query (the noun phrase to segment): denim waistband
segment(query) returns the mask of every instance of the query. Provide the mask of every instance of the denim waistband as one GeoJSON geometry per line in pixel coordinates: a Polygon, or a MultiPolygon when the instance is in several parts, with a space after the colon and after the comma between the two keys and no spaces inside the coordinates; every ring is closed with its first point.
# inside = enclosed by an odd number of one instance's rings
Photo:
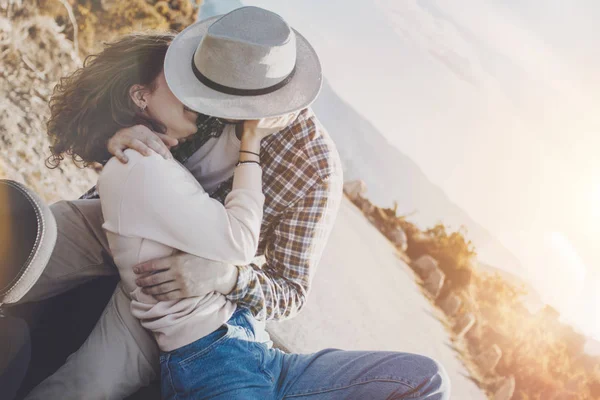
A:
{"type": "Polygon", "coordinates": [[[192,351],[197,351],[202,348],[210,347],[216,342],[232,334],[231,330],[237,327],[247,333],[249,339],[254,339],[257,335],[260,323],[256,321],[249,310],[238,307],[228,321],[216,330],[205,336],[189,344],[168,352],[161,352],[160,357],[161,361],[166,357],[176,357],[176,358],[192,351]]]}

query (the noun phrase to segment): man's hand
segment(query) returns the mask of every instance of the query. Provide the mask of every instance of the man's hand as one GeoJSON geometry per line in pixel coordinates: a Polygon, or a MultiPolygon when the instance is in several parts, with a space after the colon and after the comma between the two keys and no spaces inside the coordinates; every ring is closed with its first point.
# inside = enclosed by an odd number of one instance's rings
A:
{"type": "Polygon", "coordinates": [[[201,297],[215,291],[227,295],[234,289],[237,282],[238,269],[233,265],[205,259],[184,253],[180,253],[176,255],[146,262],[134,267],[134,271],[137,275],[136,283],[145,294],[151,295],[158,301],[173,300],[190,297],[201,297]]]}
{"type": "Polygon", "coordinates": [[[127,163],[128,159],[124,152],[128,148],[133,149],[146,156],[152,155],[152,149],[166,159],[172,158],[170,148],[178,144],[178,140],[167,135],[155,132],[143,125],[136,125],[131,127],[121,129],[108,140],[108,151],[123,163],[127,163]]]}

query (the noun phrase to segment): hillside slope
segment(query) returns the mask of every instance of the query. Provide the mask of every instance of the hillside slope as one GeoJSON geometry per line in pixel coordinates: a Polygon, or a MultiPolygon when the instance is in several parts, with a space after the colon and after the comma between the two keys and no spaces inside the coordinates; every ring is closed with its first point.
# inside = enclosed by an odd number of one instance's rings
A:
{"type": "MultiPolygon", "coordinates": [[[[483,227],[471,218],[468,213],[451,201],[440,187],[431,182],[414,161],[388,142],[384,135],[359,113],[338,96],[326,80],[321,93],[313,107],[315,112],[334,140],[339,150],[345,170],[345,180],[362,179],[367,183],[369,199],[378,205],[389,207],[394,201],[398,201],[398,211],[402,214],[412,214],[409,219],[422,228],[430,227],[441,221],[455,230],[464,225],[468,230],[468,236],[474,243],[478,252],[484,260],[490,260],[499,267],[515,273],[521,268],[518,260],[494,237],[483,227]]],[[[410,135],[410,131],[401,134],[410,135]]]]}

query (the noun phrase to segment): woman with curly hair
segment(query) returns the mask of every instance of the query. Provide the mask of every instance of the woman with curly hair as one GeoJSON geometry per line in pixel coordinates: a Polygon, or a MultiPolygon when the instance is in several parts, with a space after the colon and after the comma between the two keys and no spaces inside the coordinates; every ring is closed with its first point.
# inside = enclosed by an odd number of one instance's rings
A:
{"type": "MultiPolygon", "coordinates": [[[[161,82],[157,80],[163,69],[164,58],[169,45],[175,35],[168,33],[149,32],[131,34],[107,44],[101,53],[87,56],[82,67],[78,69],[68,76],[61,78],[55,88],[50,103],[51,116],[47,124],[47,131],[51,141],[51,154],[47,161],[48,167],[57,167],[66,155],[71,156],[75,162],[82,163],[86,166],[96,163],[106,163],[112,156],[108,149],[108,141],[119,129],[140,124],[146,125],[158,133],[157,137],[170,147],[176,145],[180,137],[195,133],[195,119],[197,114],[186,109],[162,107],[161,114],[152,115],[150,109],[142,110],[136,103],[143,90],[150,94],[155,92],[161,82]],[[168,135],[163,120],[171,125],[172,134],[168,135]]],[[[155,150],[165,155],[161,146],[155,146],[155,150]]],[[[173,99],[164,97],[164,101],[173,101],[173,99]]]]}

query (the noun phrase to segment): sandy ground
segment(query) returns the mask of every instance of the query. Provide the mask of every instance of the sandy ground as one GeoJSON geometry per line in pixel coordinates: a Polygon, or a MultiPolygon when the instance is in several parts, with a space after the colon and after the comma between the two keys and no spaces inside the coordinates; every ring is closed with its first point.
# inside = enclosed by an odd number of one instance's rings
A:
{"type": "Polygon", "coordinates": [[[311,352],[330,347],[352,350],[391,350],[423,354],[436,359],[444,365],[450,376],[452,387],[452,399],[469,400],[487,399],[486,395],[468,378],[469,374],[450,346],[449,334],[438,318],[439,312],[422,293],[411,269],[396,257],[394,247],[370,224],[353,204],[344,198],[338,218],[314,281],[313,288],[307,304],[302,313],[292,320],[270,324],[269,328],[274,340],[282,342],[290,350],[296,352],[311,352]]]}

